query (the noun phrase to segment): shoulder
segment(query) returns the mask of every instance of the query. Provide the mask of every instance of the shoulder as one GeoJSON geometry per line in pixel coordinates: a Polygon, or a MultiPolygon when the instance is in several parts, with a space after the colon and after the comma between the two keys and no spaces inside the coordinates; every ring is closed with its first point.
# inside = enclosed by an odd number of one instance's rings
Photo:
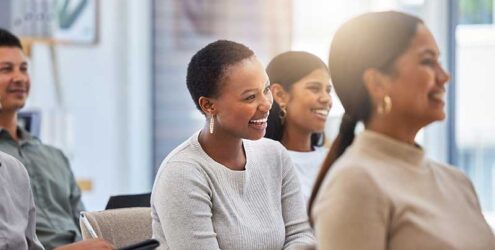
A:
{"type": "Polygon", "coordinates": [[[433,160],[429,160],[429,162],[432,167],[433,171],[434,171],[443,178],[441,179],[445,182],[453,182],[457,185],[460,185],[472,187],[472,184],[469,178],[459,169],[458,169],[451,165],[434,161],[433,160]]]}
{"type": "Polygon", "coordinates": [[[280,142],[271,139],[265,138],[253,141],[249,140],[244,140],[246,147],[246,151],[249,151],[249,155],[254,163],[255,160],[258,164],[265,166],[270,166],[269,170],[270,169],[275,171],[276,166],[283,166],[292,164],[291,159],[288,152],[285,148],[280,142]]]}
{"type": "Polygon", "coordinates": [[[184,142],[169,153],[162,162],[156,176],[156,182],[163,179],[168,179],[165,181],[170,182],[170,181],[174,182],[183,181],[186,179],[203,179],[206,174],[201,164],[206,164],[198,158],[200,158],[198,150],[189,140],[187,140],[184,142]]]}
{"type": "Polygon", "coordinates": [[[1,164],[0,168],[1,172],[5,174],[7,179],[5,180],[9,181],[14,184],[19,185],[19,183],[29,183],[29,177],[27,172],[25,168],[20,161],[15,158],[14,157],[2,152],[0,152],[0,164],[1,164]]]}
{"type": "Polygon", "coordinates": [[[376,173],[370,165],[366,163],[368,161],[361,161],[354,157],[356,156],[349,152],[345,152],[333,165],[327,175],[324,182],[324,186],[337,186],[357,192],[366,192],[372,190],[374,192],[379,189],[380,180],[376,173]]]}

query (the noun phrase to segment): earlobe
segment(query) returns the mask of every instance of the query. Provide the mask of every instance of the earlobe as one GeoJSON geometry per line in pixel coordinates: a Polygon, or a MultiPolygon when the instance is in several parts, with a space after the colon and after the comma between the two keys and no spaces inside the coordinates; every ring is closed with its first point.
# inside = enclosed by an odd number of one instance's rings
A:
{"type": "Polygon", "coordinates": [[[287,103],[288,95],[288,94],[284,89],[282,85],[278,83],[273,83],[270,85],[270,89],[272,93],[274,101],[278,104],[283,104],[287,103]]]}
{"type": "Polygon", "coordinates": [[[215,111],[216,111],[215,108],[214,101],[210,98],[202,96],[198,99],[198,103],[201,109],[205,114],[210,115],[214,115],[215,111]]]}

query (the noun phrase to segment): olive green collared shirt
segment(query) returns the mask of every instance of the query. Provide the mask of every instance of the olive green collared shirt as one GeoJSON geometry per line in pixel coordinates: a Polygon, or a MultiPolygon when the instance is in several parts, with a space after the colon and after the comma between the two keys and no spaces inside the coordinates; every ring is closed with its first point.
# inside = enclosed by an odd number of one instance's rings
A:
{"type": "Polygon", "coordinates": [[[32,136],[26,131],[18,127],[17,133],[20,139],[18,144],[5,129],[0,128],[0,151],[4,152],[11,155],[20,161],[25,167],[31,180],[31,186],[33,193],[36,206],[36,233],[39,239],[46,249],[50,249],[77,241],[81,239],[81,235],[79,227],[79,214],[84,208],[81,199],[81,192],[77,185],[69,164],[68,160],[60,150],[44,144],[37,138],[32,136]]]}

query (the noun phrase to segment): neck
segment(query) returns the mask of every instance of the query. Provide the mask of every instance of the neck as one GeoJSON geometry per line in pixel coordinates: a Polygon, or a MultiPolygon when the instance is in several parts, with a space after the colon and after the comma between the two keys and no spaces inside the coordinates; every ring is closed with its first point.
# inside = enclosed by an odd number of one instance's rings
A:
{"type": "Polygon", "coordinates": [[[209,134],[209,127],[208,122],[201,131],[198,139],[201,146],[206,153],[214,160],[230,169],[235,170],[245,170],[246,157],[242,145],[242,139],[230,136],[223,133],[217,129],[213,134],[209,134]]]}
{"type": "Polygon", "coordinates": [[[17,142],[19,139],[17,135],[17,112],[9,112],[2,110],[0,112],[0,127],[1,127],[7,131],[13,139],[17,142]]]}
{"type": "Polygon", "coordinates": [[[389,115],[374,115],[366,125],[366,129],[386,135],[390,137],[406,143],[414,145],[415,143],[415,138],[418,132],[422,127],[420,126],[414,126],[414,123],[410,123],[405,119],[395,119],[389,115]],[[398,121],[404,121],[402,122],[396,122],[398,121]]]}
{"type": "Polygon", "coordinates": [[[289,124],[286,124],[283,133],[281,140],[282,145],[283,145],[289,150],[301,152],[308,152],[312,151],[311,142],[311,132],[303,131],[300,129],[295,128],[289,124]]]}

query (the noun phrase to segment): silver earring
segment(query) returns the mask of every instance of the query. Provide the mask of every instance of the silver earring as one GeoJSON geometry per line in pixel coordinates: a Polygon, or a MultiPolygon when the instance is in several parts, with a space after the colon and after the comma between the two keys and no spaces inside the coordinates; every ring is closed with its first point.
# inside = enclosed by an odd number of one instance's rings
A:
{"type": "Polygon", "coordinates": [[[211,134],[215,133],[214,132],[214,115],[210,117],[209,128],[210,135],[211,134]]]}

